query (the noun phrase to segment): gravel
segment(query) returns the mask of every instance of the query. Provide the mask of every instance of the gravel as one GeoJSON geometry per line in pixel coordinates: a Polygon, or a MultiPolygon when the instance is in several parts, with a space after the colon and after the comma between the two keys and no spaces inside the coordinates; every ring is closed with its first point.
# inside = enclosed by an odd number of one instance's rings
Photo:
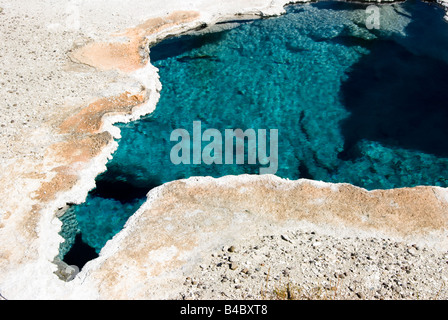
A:
{"type": "Polygon", "coordinates": [[[433,248],[411,245],[389,239],[349,237],[339,238],[313,232],[304,232],[297,230],[286,234],[271,234],[243,244],[230,244],[214,252],[186,277],[179,294],[179,299],[361,299],[365,300],[394,299],[448,299],[447,281],[448,253],[439,251],[433,248]]]}

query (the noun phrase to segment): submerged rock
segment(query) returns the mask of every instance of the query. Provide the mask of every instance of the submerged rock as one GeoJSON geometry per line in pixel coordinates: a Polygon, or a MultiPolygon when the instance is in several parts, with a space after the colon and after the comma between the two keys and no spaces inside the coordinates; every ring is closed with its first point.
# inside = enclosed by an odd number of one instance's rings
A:
{"type": "Polygon", "coordinates": [[[54,261],[58,269],[54,272],[58,277],[60,279],[66,282],[69,282],[73,280],[79,272],[79,268],[77,266],[73,265],[69,265],[58,258],[57,257],[54,261]]]}

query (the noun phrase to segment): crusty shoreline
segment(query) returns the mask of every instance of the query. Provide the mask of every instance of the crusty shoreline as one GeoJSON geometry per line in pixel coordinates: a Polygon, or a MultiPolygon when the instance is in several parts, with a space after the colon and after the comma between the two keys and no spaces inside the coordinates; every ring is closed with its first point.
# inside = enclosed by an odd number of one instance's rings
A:
{"type": "MultiPolygon", "coordinates": [[[[398,243],[400,248],[416,245],[432,254],[416,256],[429,259],[421,261],[421,265],[432,265],[436,271],[427,272],[431,279],[448,279],[446,264],[448,246],[446,229],[448,206],[446,189],[426,187],[370,191],[347,184],[332,184],[306,180],[292,181],[269,175],[260,176],[244,175],[218,178],[197,177],[171,182],[149,192],[147,201],[128,221],[124,229],[104,246],[99,258],[86,265],[76,281],[89,281],[97,287],[100,296],[105,299],[156,299],[227,298],[219,295],[218,286],[210,286],[236,263],[237,273],[229,273],[242,282],[240,271],[256,264],[264,264],[263,273],[271,266],[270,275],[277,275],[287,267],[302,268],[308,279],[317,271],[308,264],[302,266],[300,258],[286,262],[287,256],[281,253],[282,246],[261,257],[239,256],[226,253],[227,258],[217,256],[233,245],[244,251],[250,251],[255,246],[261,246],[263,238],[272,236],[278,241],[283,234],[297,246],[296,250],[310,256],[319,255],[319,251],[310,248],[311,242],[301,246],[294,233],[317,232],[322,239],[328,237],[328,242],[321,241],[324,256],[331,252],[338,260],[341,256],[330,244],[337,243],[343,248],[356,243],[360,239],[374,239],[394,245],[398,243]],[[195,287],[200,282],[208,288],[188,288],[187,278],[196,279],[195,287]],[[237,260],[229,260],[230,255],[237,260]],[[210,273],[204,276],[206,269],[210,273]],[[417,212],[413,207],[420,207],[417,212]],[[284,265],[277,264],[283,260],[284,265]]],[[[362,256],[368,255],[371,248],[372,266],[377,266],[383,263],[406,263],[404,256],[391,257],[386,261],[376,252],[377,247],[360,246],[356,253],[362,256]]],[[[238,288],[228,283],[224,285],[227,297],[242,298],[246,288],[255,289],[253,285],[259,281],[259,277],[240,283],[238,288]]],[[[362,270],[355,270],[353,280],[358,281],[358,290],[367,296],[368,287],[363,281],[362,270]]],[[[296,285],[301,285],[302,274],[291,271],[289,279],[296,285]]],[[[351,269],[346,265],[333,262],[325,273],[341,268],[351,269]]],[[[433,284],[430,288],[438,292],[444,281],[433,284]]],[[[448,291],[443,291],[439,298],[447,298],[448,291]]],[[[250,298],[262,298],[253,291],[250,298]]],[[[409,292],[403,291],[403,298],[410,298],[409,292]]],[[[270,288],[277,284],[275,281],[270,283],[270,288]]],[[[414,293],[424,287],[415,287],[414,293]]],[[[290,251],[289,258],[294,256],[290,251]]]]}
{"type": "MultiPolygon", "coordinates": [[[[94,186],[94,177],[104,170],[108,158],[118,145],[112,139],[120,134],[112,124],[117,121],[130,121],[153,110],[158,100],[161,85],[155,70],[146,60],[146,45],[152,41],[231,17],[236,14],[271,15],[282,14],[285,1],[272,1],[258,0],[210,2],[195,0],[192,6],[173,0],[157,4],[137,0],[134,7],[125,7],[118,1],[79,1],[80,30],[70,30],[68,23],[75,1],[9,1],[1,0],[3,30],[1,39],[6,45],[0,49],[2,60],[2,78],[0,92],[2,99],[1,131],[2,137],[0,148],[1,170],[0,182],[3,188],[0,212],[0,294],[8,299],[83,298],[120,298],[112,293],[118,288],[117,282],[111,281],[110,288],[98,287],[97,281],[105,283],[105,275],[96,272],[96,279],[81,273],[83,281],[61,282],[54,273],[57,268],[53,261],[58,252],[59,243],[64,240],[58,235],[61,223],[55,216],[58,209],[64,207],[67,202],[80,203],[94,186]]],[[[428,188],[429,195],[434,190],[440,196],[423,199],[432,205],[445,207],[446,190],[428,188]]],[[[446,216],[437,211],[442,224],[432,230],[436,233],[443,231],[446,216]]],[[[100,267],[101,261],[90,264],[91,271],[100,267]]]]}

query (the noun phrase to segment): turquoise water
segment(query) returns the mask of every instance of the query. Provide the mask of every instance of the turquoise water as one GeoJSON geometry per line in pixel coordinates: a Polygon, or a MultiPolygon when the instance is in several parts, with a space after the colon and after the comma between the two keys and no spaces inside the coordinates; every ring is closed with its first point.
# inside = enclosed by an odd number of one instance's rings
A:
{"type": "Polygon", "coordinates": [[[369,189],[384,189],[420,185],[447,186],[448,150],[448,24],[443,21],[443,12],[440,8],[417,1],[411,1],[401,4],[380,6],[380,29],[366,29],[366,5],[337,2],[323,2],[288,7],[286,15],[276,18],[242,22],[232,29],[198,36],[188,35],[166,40],[151,49],[151,61],[158,68],[163,88],[156,110],[140,121],[119,125],[122,133],[118,149],[109,163],[107,172],[97,177],[97,188],[90,193],[85,203],[74,207],[66,214],[63,234],[68,240],[61,249],[62,256],[71,248],[76,233],[81,233],[83,242],[98,252],[110,238],[120,230],[128,218],[144,202],[146,193],[152,188],[169,181],[196,176],[222,176],[248,173],[257,175],[262,164],[229,165],[173,165],[170,160],[170,151],[177,142],[170,141],[171,132],[179,127],[193,133],[193,121],[201,121],[202,130],[216,128],[224,135],[225,129],[278,129],[278,176],[291,179],[306,178],[331,182],[347,182],[369,189]]]}

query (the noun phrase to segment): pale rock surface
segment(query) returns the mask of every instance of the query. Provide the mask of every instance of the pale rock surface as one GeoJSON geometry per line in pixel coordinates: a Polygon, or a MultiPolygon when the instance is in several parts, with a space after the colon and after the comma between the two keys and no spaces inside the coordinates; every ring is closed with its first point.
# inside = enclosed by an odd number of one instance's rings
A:
{"type": "MultiPolygon", "coordinates": [[[[115,299],[248,298],[261,299],[263,293],[260,289],[260,277],[251,279],[238,286],[220,286],[214,282],[228,273],[240,282],[245,276],[234,276],[246,268],[262,267],[264,273],[271,267],[271,276],[289,269],[289,280],[299,285],[315,283],[318,279],[324,286],[332,283],[325,278],[341,269],[352,270],[353,275],[344,288],[357,286],[357,291],[370,298],[400,298],[435,297],[448,280],[447,259],[448,242],[446,236],[448,204],[445,189],[428,187],[371,192],[346,184],[325,184],[307,180],[291,181],[272,176],[253,176],[243,175],[216,179],[204,177],[170,182],[148,193],[148,200],[130,219],[122,232],[106,244],[99,258],[89,262],[75,281],[95,286],[101,299],[115,299]],[[412,272],[412,286],[398,291],[370,292],[363,280],[368,269],[386,265],[408,266],[409,259],[414,270],[429,268],[424,272],[412,272]],[[260,258],[249,256],[252,247],[267,245],[263,239],[278,239],[260,258]],[[318,268],[310,268],[309,258],[330,254],[332,258],[318,268]],[[344,256],[352,253],[364,257],[361,261],[343,263],[344,256]],[[184,290],[185,282],[196,278],[195,290],[184,290]],[[211,254],[232,247],[224,256],[210,260],[211,254]],[[247,256],[237,255],[235,247],[247,252],[247,256]],[[318,232],[319,236],[311,236],[311,232],[318,232]]],[[[395,280],[382,274],[381,280],[390,290],[395,280]]],[[[265,290],[281,284],[274,281],[265,290]]],[[[448,297],[446,289],[438,297],[448,297]]],[[[343,298],[352,298],[346,291],[343,298]]],[[[272,295],[272,289],[265,295],[272,295]]]]}

